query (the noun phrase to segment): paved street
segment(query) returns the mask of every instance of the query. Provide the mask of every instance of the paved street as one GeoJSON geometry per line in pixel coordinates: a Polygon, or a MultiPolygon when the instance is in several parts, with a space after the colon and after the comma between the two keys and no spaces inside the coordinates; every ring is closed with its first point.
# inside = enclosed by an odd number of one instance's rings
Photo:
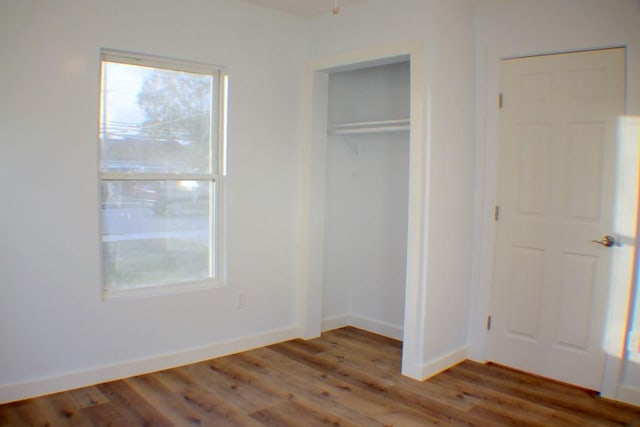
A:
{"type": "Polygon", "coordinates": [[[209,238],[208,231],[208,217],[205,213],[200,211],[186,212],[182,215],[160,214],[156,213],[150,208],[132,205],[128,207],[115,207],[103,209],[104,241],[111,241],[152,238],[177,238],[205,244],[209,238]]]}

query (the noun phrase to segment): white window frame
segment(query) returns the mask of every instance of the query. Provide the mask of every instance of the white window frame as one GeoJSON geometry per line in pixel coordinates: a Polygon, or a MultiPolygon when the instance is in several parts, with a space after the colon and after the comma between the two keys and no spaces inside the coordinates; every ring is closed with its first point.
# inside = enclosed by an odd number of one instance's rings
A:
{"type": "MultiPolygon", "coordinates": [[[[112,62],[200,74],[211,75],[217,79],[217,136],[211,138],[211,173],[188,174],[184,173],[157,173],[105,172],[101,170],[102,149],[99,149],[98,162],[99,212],[100,261],[102,296],[104,300],[116,298],[161,295],[171,293],[180,293],[223,286],[226,281],[226,221],[225,212],[227,164],[227,130],[228,86],[229,76],[222,67],[184,60],[171,59],[155,56],[108,49],[101,49],[100,68],[102,74],[103,62],[112,62]],[[213,183],[210,198],[210,249],[212,253],[210,260],[212,276],[204,279],[167,284],[150,285],[138,288],[108,289],[105,280],[103,242],[104,225],[102,211],[102,183],[109,181],[146,181],[178,181],[185,180],[208,181],[213,183]]],[[[100,81],[100,118],[104,117],[102,99],[103,79],[101,74],[100,81]]],[[[212,117],[211,126],[216,118],[212,117]]],[[[99,135],[97,144],[101,144],[99,135]]],[[[212,105],[216,99],[212,99],[212,105]]]]}

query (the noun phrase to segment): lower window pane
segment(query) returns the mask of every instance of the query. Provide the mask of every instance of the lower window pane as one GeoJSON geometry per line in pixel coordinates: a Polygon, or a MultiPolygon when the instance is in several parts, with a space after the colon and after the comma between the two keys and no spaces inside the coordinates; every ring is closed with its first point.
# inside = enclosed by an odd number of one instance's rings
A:
{"type": "Polygon", "coordinates": [[[212,204],[214,187],[211,181],[184,181],[103,181],[102,186],[102,213],[103,277],[106,290],[119,290],[180,283],[210,278],[214,275],[212,243],[212,204]]]}

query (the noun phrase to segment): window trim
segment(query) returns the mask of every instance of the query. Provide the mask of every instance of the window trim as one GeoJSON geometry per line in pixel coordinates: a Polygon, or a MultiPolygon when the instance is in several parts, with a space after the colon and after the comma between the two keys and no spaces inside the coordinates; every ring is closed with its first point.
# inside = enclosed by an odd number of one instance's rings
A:
{"type": "Polygon", "coordinates": [[[210,165],[211,171],[207,173],[146,173],[142,174],[122,172],[105,172],[101,170],[102,151],[101,142],[101,129],[98,125],[98,153],[97,159],[98,183],[99,247],[100,283],[103,300],[142,297],[191,292],[221,287],[226,284],[226,196],[228,117],[228,87],[229,77],[224,68],[203,63],[109,49],[100,49],[99,112],[98,124],[102,121],[104,105],[102,101],[103,79],[103,62],[109,62],[150,67],[191,73],[211,75],[217,80],[217,99],[212,98],[212,107],[217,107],[217,122],[211,117],[211,126],[217,124],[216,133],[212,133],[210,165]],[[104,225],[103,220],[101,187],[104,182],[113,181],[172,181],[190,180],[211,182],[210,203],[211,210],[209,230],[212,265],[212,277],[175,283],[151,285],[136,288],[120,289],[108,289],[106,285],[103,240],[104,225]]]}

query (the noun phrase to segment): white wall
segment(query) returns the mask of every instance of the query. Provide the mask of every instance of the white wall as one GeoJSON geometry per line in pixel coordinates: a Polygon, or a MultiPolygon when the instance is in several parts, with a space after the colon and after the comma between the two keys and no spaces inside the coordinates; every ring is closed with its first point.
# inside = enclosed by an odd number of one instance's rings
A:
{"type": "Polygon", "coordinates": [[[473,8],[471,2],[464,1],[414,0],[371,0],[363,4],[346,8],[339,15],[319,17],[312,22],[312,58],[320,58],[394,43],[417,42],[424,46],[426,89],[412,88],[412,97],[419,97],[426,107],[422,120],[426,127],[426,136],[423,142],[427,158],[414,160],[426,170],[424,185],[427,202],[423,219],[427,245],[422,263],[423,276],[413,292],[407,295],[406,302],[419,308],[413,314],[416,326],[410,333],[415,335],[417,344],[410,347],[405,340],[405,350],[414,353],[411,358],[420,366],[410,367],[415,376],[426,376],[464,358],[466,354],[470,275],[472,206],[473,198],[474,104],[473,8]]]}
{"type": "Polygon", "coordinates": [[[0,6],[0,201],[0,402],[125,375],[129,375],[291,337],[297,335],[295,303],[297,258],[296,245],[299,206],[297,172],[301,103],[309,24],[303,19],[232,0],[90,0],[4,0],[0,6]],[[99,201],[97,174],[99,71],[99,50],[103,47],[199,61],[225,66],[230,74],[230,134],[228,196],[228,285],[221,289],[138,299],[102,301],[99,264],[99,201]],[[238,290],[245,291],[247,306],[243,311],[235,308],[238,290]]]}
{"type": "MultiPolygon", "coordinates": [[[[476,62],[477,66],[476,115],[477,152],[476,161],[476,215],[474,221],[474,253],[473,266],[474,280],[472,312],[470,327],[471,356],[480,360],[484,358],[484,319],[488,313],[495,230],[491,215],[495,198],[495,181],[497,118],[496,98],[498,91],[500,58],[616,46],[627,46],[627,113],[632,116],[640,116],[640,81],[637,77],[640,73],[640,3],[636,0],[538,0],[534,2],[523,0],[511,0],[477,8],[476,18],[476,62]]],[[[640,403],[638,376],[630,376],[631,372],[640,369],[637,364],[626,363],[624,377],[618,377],[622,372],[618,369],[608,369],[605,381],[605,395],[621,397],[619,386],[636,388],[634,402],[640,403]],[[632,377],[636,383],[628,384],[632,377]]],[[[629,284],[628,275],[626,280],[616,281],[614,295],[623,295],[622,301],[615,301],[612,320],[620,323],[612,326],[623,336],[629,284]]],[[[633,240],[623,250],[629,257],[633,252],[633,240]]],[[[617,365],[613,359],[608,367],[617,365]]]]}

